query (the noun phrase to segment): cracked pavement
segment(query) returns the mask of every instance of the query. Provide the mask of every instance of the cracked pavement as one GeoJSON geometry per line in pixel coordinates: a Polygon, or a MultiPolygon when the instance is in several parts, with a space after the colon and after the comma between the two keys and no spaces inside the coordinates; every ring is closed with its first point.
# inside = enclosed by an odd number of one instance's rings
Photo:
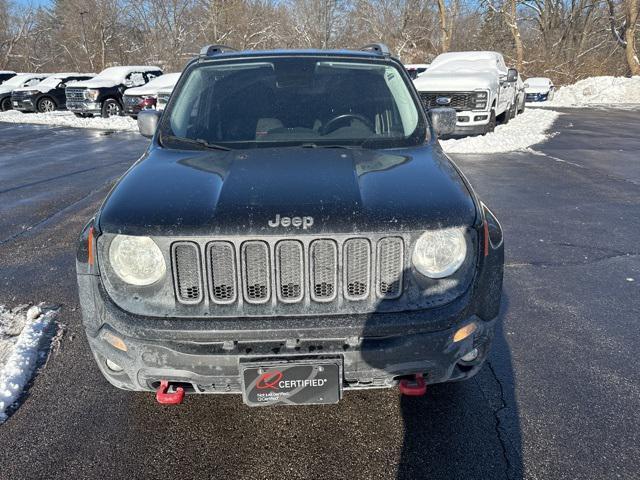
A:
{"type": "Polygon", "coordinates": [[[114,134],[38,126],[0,124],[0,302],[10,305],[42,301],[61,303],[60,321],[68,326],[59,347],[28,391],[22,406],[0,429],[0,478],[148,478],[153,476],[223,478],[508,479],[637,479],[640,468],[640,378],[633,355],[639,350],[638,317],[640,310],[640,118],[639,111],[566,109],[552,129],[560,134],[526,152],[491,155],[459,155],[454,158],[479,194],[498,216],[505,230],[506,262],[502,320],[488,365],[469,382],[432,386],[425,398],[401,397],[393,390],[348,393],[338,406],[249,409],[235,396],[188,397],[182,408],[155,405],[151,395],[118,391],[109,385],[95,367],[80,325],[74,269],[74,247],[77,234],[119,176],[142,152],[147,142],[135,133],[114,134]]]}

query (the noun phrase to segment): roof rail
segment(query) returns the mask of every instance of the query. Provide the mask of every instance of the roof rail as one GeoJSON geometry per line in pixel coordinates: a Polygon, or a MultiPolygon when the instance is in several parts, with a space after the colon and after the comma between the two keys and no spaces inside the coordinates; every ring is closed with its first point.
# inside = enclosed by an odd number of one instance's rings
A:
{"type": "Polygon", "coordinates": [[[379,55],[386,56],[391,56],[391,53],[389,49],[385,44],[381,43],[373,43],[366,45],[359,50],[363,51],[367,51],[375,53],[379,55]]]}
{"type": "Polygon", "coordinates": [[[225,45],[217,44],[213,44],[211,45],[207,45],[202,48],[199,55],[200,58],[205,58],[214,56],[229,52],[236,51],[236,49],[225,45]]]}

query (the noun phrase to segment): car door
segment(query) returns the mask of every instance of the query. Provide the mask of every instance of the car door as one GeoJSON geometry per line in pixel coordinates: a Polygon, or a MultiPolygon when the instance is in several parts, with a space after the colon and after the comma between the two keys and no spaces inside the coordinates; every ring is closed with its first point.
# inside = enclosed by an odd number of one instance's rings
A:
{"type": "Polygon", "coordinates": [[[508,68],[502,56],[499,54],[496,60],[497,69],[499,73],[499,91],[498,112],[501,113],[505,111],[515,100],[515,86],[514,82],[507,82],[508,68]]]}

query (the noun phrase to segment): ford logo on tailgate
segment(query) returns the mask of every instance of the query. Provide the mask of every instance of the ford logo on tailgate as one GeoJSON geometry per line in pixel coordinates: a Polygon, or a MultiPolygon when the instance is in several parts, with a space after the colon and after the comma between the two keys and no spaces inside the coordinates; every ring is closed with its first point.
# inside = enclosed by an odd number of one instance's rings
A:
{"type": "Polygon", "coordinates": [[[437,97],[436,100],[436,104],[439,105],[449,105],[451,102],[451,98],[449,97],[437,97]]]}

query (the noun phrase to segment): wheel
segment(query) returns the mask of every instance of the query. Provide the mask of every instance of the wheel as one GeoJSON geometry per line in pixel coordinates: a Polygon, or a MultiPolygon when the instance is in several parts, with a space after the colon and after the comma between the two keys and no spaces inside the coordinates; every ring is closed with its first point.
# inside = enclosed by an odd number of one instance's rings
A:
{"type": "Polygon", "coordinates": [[[510,120],[515,118],[517,115],[517,103],[514,102],[514,103],[509,110],[509,116],[510,120]]]}
{"type": "Polygon", "coordinates": [[[494,131],[496,126],[496,117],[494,109],[493,111],[492,109],[490,117],[489,122],[485,127],[484,135],[485,134],[490,133],[494,131]]]}
{"type": "Polygon", "coordinates": [[[44,97],[39,100],[37,104],[37,108],[38,112],[43,113],[51,112],[56,111],[57,107],[54,101],[49,97],[44,97]]]}
{"type": "Polygon", "coordinates": [[[117,116],[121,114],[122,110],[120,105],[116,100],[112,98],[108,98],[103,102],[101,114],[102,118],[108,118],[112,116],[117,116]]]}
{"type": "Polygon", "coordinates": [[[523,96],[523,100],[522,100],[520,109],[518,110],[518,114],[522,114],[525,110],[526,105],[524,104],[526,103],[524,98],[523,96]]]}
{"type": "Polygon", "coordinates": [[[12,109],[10,97],[5,97],[0,103],[0,111],[7,111],[12,109]]]}

